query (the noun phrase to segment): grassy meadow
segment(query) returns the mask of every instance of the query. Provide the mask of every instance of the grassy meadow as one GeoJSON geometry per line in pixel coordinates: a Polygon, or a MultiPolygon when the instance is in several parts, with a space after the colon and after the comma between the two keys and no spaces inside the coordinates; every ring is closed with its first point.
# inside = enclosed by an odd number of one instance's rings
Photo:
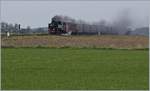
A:
{"type": "Polygon", "coordinates": [[[148,82],[149,78],[148,74],[149,64],[148,66],[149,61],[148,59],[149,55],[148,54],[148,50],[122,50],[118,49],[114,50],[115,49],[107,50],[109,49],[89,48],[2,48],[1,51],[2,55],[1,57],[2,75],[1,73],[2,79],[2,89],[9,90],[9,89],[18,90],[22,89],[23,90],[32,90],[30,89],[39,90],[50,90],[48,89],[56,90],[63,89],[61,90],[73,89],[78,90],[85,89],[83,90],[91,89],[91,90],[95,89],[100,90],[107,89],[107,90],[111,89],[118,90],[116,89],[129,90],[148,90],[148,82]]]}

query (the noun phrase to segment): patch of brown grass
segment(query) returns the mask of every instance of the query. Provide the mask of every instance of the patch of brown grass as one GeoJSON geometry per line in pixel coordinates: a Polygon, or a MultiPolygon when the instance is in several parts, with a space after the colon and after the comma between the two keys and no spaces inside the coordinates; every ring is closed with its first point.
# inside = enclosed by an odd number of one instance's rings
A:
{"type": "Polygon", "coordinates": [[[148,37],[140,36],[112,36],[108,35],[102,36],[58,36],[50,35],[47,35],[43,36],[11,36],[10,38],[2,37],[1,41],[2,47],[35,47],[39,47],[37,46],[44,47],[78,47],[101,48],[148,48],[148,37]]]}

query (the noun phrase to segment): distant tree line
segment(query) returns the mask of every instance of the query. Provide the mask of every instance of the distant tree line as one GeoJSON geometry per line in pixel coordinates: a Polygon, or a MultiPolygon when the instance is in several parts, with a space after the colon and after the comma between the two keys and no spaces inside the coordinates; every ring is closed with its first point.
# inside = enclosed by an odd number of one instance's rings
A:
{"type": "Polygon", "coordinates": [[[48,31],[43,29],[46,29],[44,28],[37,28],[33,29],[29,26],[28,26],[25,28],[21,28],[21,25],[19,24],[14,24],[3,22],[1,22],[1,34],[5,34],[6,32],[10,32],[12,34],[19,34],[21,35],[26,34],[30,34],[41,33],[45,33],[48,31]]]}
{"type": "Polygon", "coordinates": [[[9,24],[5,22],[2,22],[1,25],[1,33],[11,32],[14,33],[18,32],[19,30],[20,25],[18,24],[9,24]]]}
{"type": "Polygon", "coordinates": [[[19,24],[14,24],[3,22],[1,22],[1,33],[4,33],[9,32],[15,34],[28,34],[29,33],[31,29],[30,26],[27,26],[27,28],[19,28],[22,26],[19,24]]]}

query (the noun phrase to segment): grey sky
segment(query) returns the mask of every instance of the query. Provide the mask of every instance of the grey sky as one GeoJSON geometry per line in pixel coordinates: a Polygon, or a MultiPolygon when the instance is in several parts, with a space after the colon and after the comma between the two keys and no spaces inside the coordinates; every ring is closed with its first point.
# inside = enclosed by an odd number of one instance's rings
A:
{"type": "Polygon", "coordinates": [[[66,15],[76,19],[81,19],[90,22],[94,22],[99,21],[103,19],[108,21],[111,22],[115,20],[120,13],[121,12],[126,9],[128,9],[129,10],[132,21],[134,21],[133,26],[136,27],[144,26],[149,24],[150,3],[150,1],[2,1],[1,6],[1,20],[4,21],[11,23],[19,23],[24,27],[28,26],[28,25],[32,27],[45,27],[53,16],[57,14],[58,15],[66,15]]]}

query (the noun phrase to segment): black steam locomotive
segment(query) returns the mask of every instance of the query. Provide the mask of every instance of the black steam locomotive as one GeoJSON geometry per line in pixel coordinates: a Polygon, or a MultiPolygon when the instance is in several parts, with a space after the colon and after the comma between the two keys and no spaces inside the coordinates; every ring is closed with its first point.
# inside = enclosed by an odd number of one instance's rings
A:
{"type": "Polygon", "coordinates": [[[73,34],[77,33],[77,25],[71,21],[66,19],[63,18],[65,17],[58,16],[54,16],[51,21],[52,22],[48,24],[48,30],[49,34],[72,34],[75,33],[73,34]]]}

